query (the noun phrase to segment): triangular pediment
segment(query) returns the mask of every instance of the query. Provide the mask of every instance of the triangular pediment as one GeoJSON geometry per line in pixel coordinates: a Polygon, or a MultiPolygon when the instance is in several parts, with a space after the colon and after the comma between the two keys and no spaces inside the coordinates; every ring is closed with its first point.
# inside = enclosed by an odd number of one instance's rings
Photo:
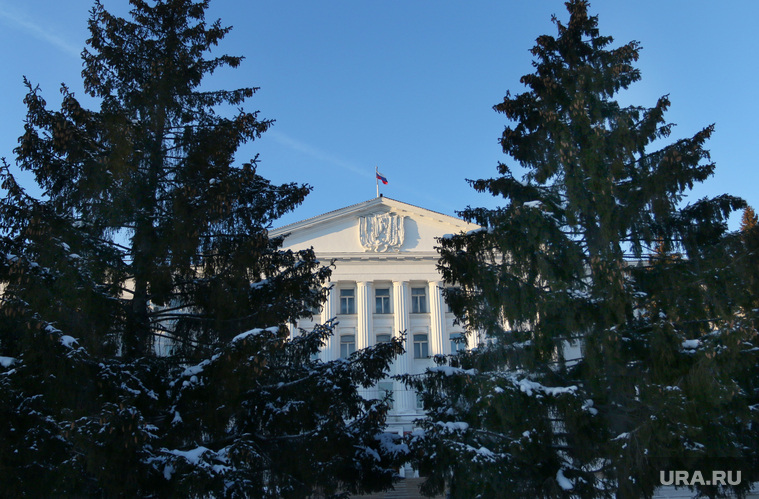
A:
{"type": "Polygon", "coordinates": [[[384,197],[379,197],[365,202],[350,206],[285,226],[271,231],[270,236],[286,235],[284,247],[296,249],[312,246],[318,254],[325,255],[354,254],[382,254],[435,253],[436,238],[449,234],[464,232],[478,228],[478,226],[450,216],[384,197]]]}

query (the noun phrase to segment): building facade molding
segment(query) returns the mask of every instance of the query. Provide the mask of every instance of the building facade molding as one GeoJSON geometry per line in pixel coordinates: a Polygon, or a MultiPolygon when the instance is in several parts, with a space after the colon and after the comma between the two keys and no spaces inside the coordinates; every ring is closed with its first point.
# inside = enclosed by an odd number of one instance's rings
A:
{"type": "Polygon", "coordinates": [[[359,240],[361,245],[366,251],[377,252],[398,251],[404,243],[404,221],[405,217],[396,213],[389,212],[359,217],[359,240]]]}

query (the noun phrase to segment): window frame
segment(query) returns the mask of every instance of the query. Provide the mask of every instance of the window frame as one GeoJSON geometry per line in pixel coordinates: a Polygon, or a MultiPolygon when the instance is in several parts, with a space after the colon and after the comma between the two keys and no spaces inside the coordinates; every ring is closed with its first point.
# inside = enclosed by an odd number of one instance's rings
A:
{"type": "Polygon", "coordinates": [[[451,349],[451,354],[457,354],[458,352],[465,351],[467,347],[466,341],[455,341],[460,338],[465,340],[464,334],[460,332],[453,332],[449,334],[449,338],[451,349]]]}
{"type": "Polygon", "coordinates": [[[389,343],[392,339],[392,335],[388,333],[380,333],[375,336],[375,344],[384,343],[389,343]],[[380,337],[384,337],[383,338],[383,340],[380,340],[380,337]],[[385,340],[384,338],[388,338],[385,340]]]}
{"type": "Polygon", "coordinates": [[[423,395],[422,393],[417,391],[416,393],[415,391],[415,408],[418,410],[424,410],[424,404],[423,395]]]}
{"type": "Polygon", "coordinates": [[[413,351],[414,359],[425,359],[430,357],[429,352],[429,334],[425,332],[418,332],[413,334],[412,338],[413,342],[413,351]],[[422,336],[425,339],[421,339],[422,336]]]}
{"type": "Polygon", "coordinates": [[[394,385],[392,381],[379,381],[377,385],[378,394],[380,399],[384,399],[387,394],[389,394],[388,403],[388,407],[393,410],[394,404],[394,393],[395,395],[394,385]]]}
{"type": "Polygon", "coordinates": [[[421,314],[428,313],[429,311],[427,295],[427,287],[412,287],[410,291],[411,301],[411,313],[416,314],[421,314]]]}
{"type": "Polygon", "coordinates": [[[383,315],[392,314],[392,297],[391,293],[390,288],[386,287],[382,287],[378,288],[375,288],[375,306],[374,313],[383,315]],[[380,295],[379,292],[386,292],[387,294],[380,295]],[[382,303],[382,306],[379,304],[382,303]]]}
{"type": "Polygon", "coordinates": [[[356,335],[353,333],[345,333],[340,335],[340,358],[346,359],[356,351],[356,335]],[[352,338],[352,341],[344,341],[344,338],[352,338]],[[348,346],[352,344],[352,347],[348,346]],[[345,346],[345,351],[343,350],[345,346]]]}
{"type": "Polygon", "coordinates": [[[356,292],[355,288],[349,287],[339,288],[339,303],[340,315],[356,315],[356,292]],[[350,291],[350,295],[346,294],[350,291]]]}

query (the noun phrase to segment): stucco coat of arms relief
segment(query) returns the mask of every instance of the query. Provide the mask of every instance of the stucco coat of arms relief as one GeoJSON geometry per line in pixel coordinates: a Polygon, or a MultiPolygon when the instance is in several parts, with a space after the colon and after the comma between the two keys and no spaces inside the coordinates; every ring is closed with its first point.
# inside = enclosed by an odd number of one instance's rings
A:
{"type": "Polygon", "coordinates": [[[359,218],[359,237],[361,246],[367,251],[384,252],[395,250],[399,250],[404,240],[404,221],[405,217],[394,213],[382,213],[359,218]]]}

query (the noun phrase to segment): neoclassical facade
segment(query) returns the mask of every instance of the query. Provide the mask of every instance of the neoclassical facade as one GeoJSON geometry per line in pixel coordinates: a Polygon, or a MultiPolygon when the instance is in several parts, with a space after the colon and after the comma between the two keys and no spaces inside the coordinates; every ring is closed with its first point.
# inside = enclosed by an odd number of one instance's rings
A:
{"type": "MultiPolygon", "coordinates": [[[[465,346],[458,340],[464,329],[454,323],[454,315],[450,313],[441,293],[443,284],[437,269],[436,237],[476,229],[476,225],[442,214],[384,197],[374,199],[282,227],[271,232],[272,236],[286,235],[283,247],[293,249],[313,247],[318,258],[324,262],[335,260],[330,295],[319,316],[313,318],[322,322],[335,317],[339,322],[333,336],[320,353],[321,359],[326,361],[348,356],[354,351],[389,339],[406,330],[406,353],[395,361],[391,374],[418,373],[433,365],[431,357],[437,354],[448,354],[465,346]]],[[[423,414],[416,396],[402,384],[389,378],[365,393],[366,397],[381,397],[384,392],[392,391],[394,404],[389,417],[390,429],[398,432],[411,431],[414,420],[423,414]]],[[[308,329],[313,323],[304,320],[298,326],[308,329]]],[[[468,347],[472,347],[477,338],[470,338],[468,347]]]]}

